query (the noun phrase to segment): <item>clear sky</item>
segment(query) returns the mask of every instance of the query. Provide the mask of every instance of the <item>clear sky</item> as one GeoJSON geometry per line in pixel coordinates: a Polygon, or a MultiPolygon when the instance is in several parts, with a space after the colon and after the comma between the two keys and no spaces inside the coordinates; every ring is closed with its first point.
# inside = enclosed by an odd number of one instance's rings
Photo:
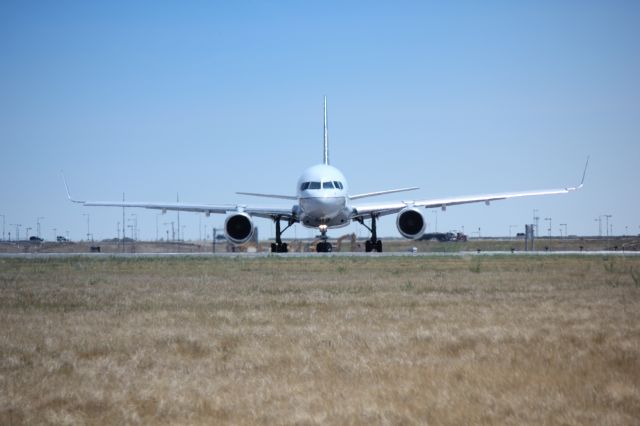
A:
{"type": "MultiPolygon", "coordinates": [[[[74,196],[86,200],[120,200],[124,191],[129,201],[174,201],[178,192],[181,201],[281,205],[279,201],[237,196],[236,191],[294,194],[296,181],[303,168],[322,161],[322,98],[328,96],[331,163],[346,174],[353,194],[409,186],[421,186],[415,193],[391,195],[378,200],[414,199],[516,190],[539,189],[578,184],[587,155],[592,155],[584,190],[574,194],[453,207],[444,212],[426,211],[430,229],[460,229],[471,235],[503,235],[522,230],[537,208],[544,235],[550,219],[554,236],[565,222],[570,234],[597,235],[597,216],[610,214],[614,234],[640,233],[640,1],[404,2],[149,1],[145,2],[3,1],[0,5],[0,214],[5,215],[6,231],[15,234],[15,223],[34,235],[38,216],[46,239],[68,232],[76,240],[87,234],[86,212],[90,214],[90,230],[96,239],[115,237],[122,212],[116,208],[87,208],[67,202],[60,171],[64,169],[74,196]]],[[[128,220],[135,212],[142,238],[156,238],[156,219],[162,237],[177,214],[171,212],[157,219],[155,210],[127,209],[128,220]]],[[[225,217],[181,213],[187,240],[222,224],[225,217]]],[[[381,235],[398,236],[393,215],[380,220],[381,235]]],[[[257,218],[261,237],[273,235],[273,224],[257,218]]],[[[301,227],[287,232],[286,237],[313,235],[313,231],[301,227]]],[[[353,230],[368,235],[359,225],[329,233],[334,237],[353,230]]]]}

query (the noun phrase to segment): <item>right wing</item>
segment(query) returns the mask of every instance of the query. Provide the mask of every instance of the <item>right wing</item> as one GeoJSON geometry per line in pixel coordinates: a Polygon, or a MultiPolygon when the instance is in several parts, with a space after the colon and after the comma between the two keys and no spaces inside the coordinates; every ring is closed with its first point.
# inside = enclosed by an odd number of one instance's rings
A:
{"type": "Polygon", "coordinates": [[[202,213],[207,215],[214,214],[224,214],[241,211],[253,216],[273,219],[279,217],[284,220],[294,219],[293,208],[281,208],[252,206],[248,206],[237,204],[203,204],[178,202],[174,203],[152,202],[107,201],[86,201],[74,199],[70,194],[66,180],[63,176],[68,199],[72,202],[80,204],[89,207],[97,206],[112,207],[142,208],[160,210],[163,212],[170,211],[182,211],[202,213]]]}

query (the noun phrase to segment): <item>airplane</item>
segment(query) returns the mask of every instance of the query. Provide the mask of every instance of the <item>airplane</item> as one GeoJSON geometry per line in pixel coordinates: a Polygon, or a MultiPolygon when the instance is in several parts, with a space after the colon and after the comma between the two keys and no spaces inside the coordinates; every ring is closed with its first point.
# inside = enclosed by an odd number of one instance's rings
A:
{"type": "Polygon", "coordinates": [[[277,253],[288,253],[288,245],[282,241],[282,234],[296,222],[308,228],[317,228],[320,233],[320,240],[316,248],[317,252],[332,252],[332,246],[327,237],[327,230],[348,226],[353,220],[368,229],[371,235],[365,243],[365,252],[382,252],[382,241],[378,239],[376,224],[380,217],[395,214],[397,231],[407,239],[419,239],[425,231],[426,221],[420,209],[441,208],[444,212],[449,206],[482,202],[488,205],[494,201],[521,197],[564,194],[583,188],[589,157],[586,162],[581,182],[578,186],[544,190],[525,191],[407,201],[361,204],[354,201],[366,198],[419,189],[411,187],[350,195],[347,180],[340,170],[330,165],[329,158],[326,96],[324,96],[324,109],[323,162],[312,166],[303,171],[297,182],[296,195],[284,195],[248,192],[236,192],[240,195],[289,200],[293,202],[290,208],[276,208],[235,204],[218,205],[214,204],[135,202],[85,201],[73,199],[63,174],[68,200],[86,206],[97,206],[143,208],[161,210],[163,214],[169,211],[183,211],[204,213],[207,217],[211,214],[225,214],[224,231],[227,240],[236,245],[244,244],[252,238],[255,229],[254,218],[272,219],[275,224],[275,241],[271,246],[271,251],[277,253]],[[284,220],[286,227],[282,229],[281,224],[284,220]]]}

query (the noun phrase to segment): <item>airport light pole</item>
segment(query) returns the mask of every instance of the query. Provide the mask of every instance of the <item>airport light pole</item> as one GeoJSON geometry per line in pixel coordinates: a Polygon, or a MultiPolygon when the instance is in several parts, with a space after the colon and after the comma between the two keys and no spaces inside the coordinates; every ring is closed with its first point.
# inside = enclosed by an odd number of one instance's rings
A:
{"type": "Polygon", "coordinates": [[[519,226],[517,225],[509,225],[509,239],[511,239],[511,235],[512,235],[511,233],[513,228],[519,226]]]}
{"type": "Polygon", "coordinates": [[[2,241],[6,240],[5,239],[5,215],[1,215],[0,216],[2,216],[2,231],[3,229],[2,236],[2,241]]]}
{"type": "Polygon", "coordinates": [[[159,241],[159,236],[158,221],[158,217],[164,214],[162,213],[157,213],[156,216],[156,241],[159,241]]]}
{"type": "Polygon", "coordinates": [[[136,213],[132,213],[130,216],[134,219],[128,219],[131,220],[133,223],[133,232],[132,230],[134,240],[138,240],[138,228],[137,215],[136,213]]]}
{"type": "Polygon", "coordinates": [[[548,217],[543,220],[550,222],[549,223],[548,229],[549,235],[549,239],[551,239],[552,223],[552,218],[550,217],[548,217]]]}
{"type": "Polygon", "coordinates": [[[40,220],[42,219],[46,219],[43,217],[37,217],[37,237],[40,238],[41,230],[40,220]]]}
{"type": "Polygon", "coordinates": [[[537,238],[539,235],[538,226],[539,222],[538,209],[534,209],[533,212],[533,219],[535,227],[535,232],[537,238]]]}
{"type": "MultiPolygon", "coordinates": [[[[568,235],[567,226],[566,222],[565,224],[560,224],[560,227],[564,227],[564,237],[566,238],[568,235]]],[[[562,235],[561,236],[562,238],[562,235]]]]}
{"type": "Polygon", "coordinates": [[[602,225],[601,216],[600,216],[596,218],[595,217],[595,222],[598,222],[599,227],[598,228],[598,236],[601,237],[602,237],[602,225]]]}
{"type": "Polygon", "coordinates": [[[52,228],[54,233],[54,237],[53,240],[54,242],[57,241],[57,228],[52,228]]]}
{"type": "Polygon", "coordinates": [[[606,227],[607,237],[611,236],[610,235],[609,230],[609,218],[613,217],[612,216],[611,214],[604,214],[606,215],[602,215],[606,218],[606,227]]]}
{"type": "Polygon", "coordinates": [[[26,229],[26,238],[28,241],[29,237],[29,231],[33,229],[34,228],[28,227],[26,229]]]}
{"type": "Polygon", "coordinates": [[[87,241],[90,241],[90,214],[88,213],[83,213],[83,216],[86,216],[87,222],[87,241]]]}
{"type": "Polygon", "coordinates": [[[10,224],[10,226],[14,226],[16,227],[15,240],[18,241],[20,240],[19,235],[19,228],[23,225],[19,224],[10,224]]]}
{"type": "MultiPolygon", "coordinates": [[[[165,226],[170,225],[171,225],[172,235],[172,241],[175,241],[175,230],[174,226],[175,222],[171,221],[173,222],[165,222],[164,224],[165,226]]],[[[168,229],[167,232],[168,234],[168,229]]],[[[168,240],[168,235],[167,238],[168,240]]]]}

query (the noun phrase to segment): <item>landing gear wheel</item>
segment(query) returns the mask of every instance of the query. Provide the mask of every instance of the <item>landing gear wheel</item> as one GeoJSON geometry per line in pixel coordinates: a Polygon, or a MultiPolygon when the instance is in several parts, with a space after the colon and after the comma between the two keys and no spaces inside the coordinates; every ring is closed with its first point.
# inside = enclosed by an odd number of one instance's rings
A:
{"type": "Polygon", "coordinates": [[[373,241],[371,240],[366,240],[365,245],[365,251],[368,252],[382,252],[382,241],[380,240],[373,241]]]}
{"type": "Polygon", "coordinates": [[[316,250],[318,253],[323,252],[332,252],[332,247],[331,243],[327,242],[321,242],[317,244],[316,249],[316,250]]]}
{"type": "Polygon", "coordinates": [[[372,250],[372,242],[370,240],[366,240],[365,243],[365,251],[367,252],[371,252],[372,250]]]}
{"type": "Polygon", "coordinates": [[[288,252],[288,247],[287,243],[272,243],[271,246],[271,252],[274,253],[284,253],[288,252]]]}

